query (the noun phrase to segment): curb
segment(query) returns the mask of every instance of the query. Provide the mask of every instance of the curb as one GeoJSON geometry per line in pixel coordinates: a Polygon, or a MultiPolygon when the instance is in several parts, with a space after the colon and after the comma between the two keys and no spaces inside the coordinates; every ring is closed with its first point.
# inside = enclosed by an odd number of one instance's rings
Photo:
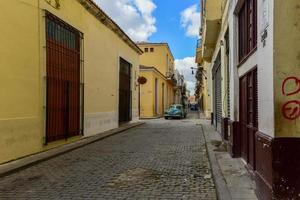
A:
{"type": "Polygon", "coordinates": [[[3,177],[31,166],[33,165],[52,158],[60,155],[77,149],[87,145],[98,141],[114,135],[125,131],[132,128],[145,124],[145,122],[135,122],[137,123],[133,123],[126,125],[122,126],[118,128],[114,129],[92,136],[86,138],[82,138],[81,140],[52,149],[27,156],[4,164],[0,165],[0,177],[3,177]]]}
{"type": "Polygon", "coordinates": [[[230,192],[228,188],[224,177],[222,173],[219,165],[214,152],[213,151],[213,147],[210,143],[209,138],[208,140],[208,135],[207,131],[205,131],[203,126],[204,125],[200,124],[203,135],[205,139],[206,151],[207,149],[208,156],[210,163],[211,168],[214,181],[216,187],[217,199],[220,200],[231,200],[232,198],[230,192]]]}

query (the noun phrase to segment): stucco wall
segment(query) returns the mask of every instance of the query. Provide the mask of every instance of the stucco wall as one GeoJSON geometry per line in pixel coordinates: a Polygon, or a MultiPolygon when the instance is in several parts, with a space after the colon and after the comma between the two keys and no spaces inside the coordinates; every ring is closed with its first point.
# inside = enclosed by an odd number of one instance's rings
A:
{"type": "Polygon", "coordinates": [[[275,23],[274,28],[275,32],[274,37],[274,45],[275,49],[274,58],[274,87],[276,126],[276,137],[300,137],[300,26],[299,22],[300,16],[300,4],[299,0],[291,0],[287,1],[275,0],[275,23]]]}
{"type": "Polygon", "coordinates": [[[79,30],[84,34],[84,51],[85,105],[84,133],[86,137],[118,126],[118,119],[119,57],[123,58],[132,64],[132,68],[133,120],[137,120],[138,102],[138,91],[135,82],[138,75],[139,55],[124,42],[114,33],[102,24],[75,0],[67,0],[61,1],[61,6],[58,10],[50,6],[43,0],[12,0],[8,1],[0,1],[0,20],[2,37],[0,39],[2,45],[0,52],[4,59],[0,60],[0,85],[1,90],[0,97],[1,101],[0,108],[0,163],[67,143],[63,140],[44,146],[45,128],[45,102],[46,98],[45,83],[46,68],[45,29],[44,9],[49,11],[58,17],[79,30]]]}
{"type": "Polygon", "coordinates": [[[263,12],[262,4],[258,0],[258,12],[257,19],[258,23],[257,38],[258,38],[257,45],[257,49],[242,65],[238,66],[239,62],[238,61],[238,21],[237,17],[234,13],[235,8],[238,0],[231,1],[229,19],[230,41],[231,45],[230,52],[230,64],[231,68],[230,79],[231,80],[230,87],[231,94],[230,95],[231,100],[230,104],[231,110],[231,119],[235,120],[239,120],[239,78],[246,74],[247,72],[257,66],[258,78],[258,120],[259,130],[270,136],[274,136],[274,115],[273,80],[273,5],[272,1],[268,1],[269,3],[269,17],[268,36],[266,39],[266,43],[265,47],[261,41],[261,19],[263,12]]]}
{"type": "Polygon", "coordinates": [[[174,92],[173,88],[168,82],[165,77],[164,77],[159,73],[153,69],[142,69],[144,70],[140,70],[140,76],[146,77],[147,81],[148,82],[140,86],[141,87],[140,100],[141,98],[140,106],[141,104],[140,111],[140,117],[143,118],[150,118],[163,116],[165,109],[167,109],[170,105],[174,103],[174,92]],[[155,82],[156,78],[158,83],[157,92],[157,108],[158,113],[155,112],[155,82]],[[164,88],[163,90],[163,86],[164,84],[164,88]]]}
{"type": "Polygon", "coordinates": [[[166,74],[169,66],[170,67],[171,67],[174,73],[174,60],[171,53],[167,47],[167,46],[163,44],[164,45],[147,44],[148,43],[144,44],[139,44],[138,46],[144,51],[145,47],[149,49],[149,52],[143,52],[145,53],[140,56],[140,61],[141,65],[149,66],[154,67],[159,71],[165,76],[168,74],[166,74]],[[154,48],[154,52],[150,52],[150,48],[154,48]],[[168,57],[168,61],[167,59],[168,57]]]}

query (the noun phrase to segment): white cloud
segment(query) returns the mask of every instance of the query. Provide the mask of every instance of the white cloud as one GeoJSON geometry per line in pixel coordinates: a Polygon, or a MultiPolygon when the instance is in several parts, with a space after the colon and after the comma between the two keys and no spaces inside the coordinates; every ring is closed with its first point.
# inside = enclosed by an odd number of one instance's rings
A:
{"type": "MultiPolygon", "coordinates": [[[[197,67],[197,65],[195,62],[195,57],[187,57],[183,59],[176,59],[175,62],[175,67],[180,73],[184,75],[186,83],[187,83],[187,89],[191,91],[191,94],[194,94],[195,85],[196,81],[195,75],[192,74],[192,73],[191,67],[197,67]]],[[[194,72],[196,72],[195,69],[194,72]]]]}
{"type": "Polygon", "coordinates": [[[153,2],[153,0],[93,0],[124,30],[134,41],[147,41],[150,36],[155,33],[157,29],[155,25],[156,21],[155,17],[153,15],[154,10],[156,9],[156,5],[153,2]]]}
{"type": "Polygon", "coordinates": [[[181,23],[182,27],[184,27],[186,31],[186,36],[193,37],[199,37],[199,30],[201,23],[200,16],[200,12],[198,12],[197,8],[198,8],[197,4],[190,6],[181,12],[181,23]]]}

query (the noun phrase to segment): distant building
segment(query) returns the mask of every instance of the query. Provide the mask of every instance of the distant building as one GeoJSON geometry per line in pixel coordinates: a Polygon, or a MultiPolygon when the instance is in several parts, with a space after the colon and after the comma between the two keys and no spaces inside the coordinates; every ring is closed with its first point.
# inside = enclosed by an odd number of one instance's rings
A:
{"type": "Polygon", "coordinates": [[[0,75],[1,88],[0,97],[0,163],[6,162],[66,144],[110,129],[117,128],[119,124],[138,120],[138,89],[136,81],[139,73],[139,56],[142,52],[140,48],[91,0],[67,0],[63,1],[45,0],[28,1],[20,0],[0,1],[1,46],[0,75]]]}
{"type": "Polygon", "coordinates": [[[146,78],[147,82],[140,85],[140,118],[152,118],[159,117],[163,116],[164,112],[171,104],[175,103],[175,96],[177,81],[175,77],[174,64],[174,58],[168,44],[166,43],[138,43],[137,45],[142,49],[144,53],[140,57],[140,77],[146,78]]]}
{"type": "Polygon", "coordinates": [[[186,88],[184,76],[181,74],[180,74],[178,70],[175,70],[175,78],[177,81],[177,83],[175,87],[175,102],[176,104],[180,104],[185,105],[185,103],[186,93],[185,95],[186,88]]]}

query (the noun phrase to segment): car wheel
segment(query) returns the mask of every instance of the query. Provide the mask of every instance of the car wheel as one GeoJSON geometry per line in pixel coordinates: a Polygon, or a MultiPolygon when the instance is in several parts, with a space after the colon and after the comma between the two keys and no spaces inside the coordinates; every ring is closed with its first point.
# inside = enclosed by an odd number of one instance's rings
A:
{"type": "Polygon", "coordinates": [[[167,117],[163,117],[167,120],[170,118],[167,117]]]}

